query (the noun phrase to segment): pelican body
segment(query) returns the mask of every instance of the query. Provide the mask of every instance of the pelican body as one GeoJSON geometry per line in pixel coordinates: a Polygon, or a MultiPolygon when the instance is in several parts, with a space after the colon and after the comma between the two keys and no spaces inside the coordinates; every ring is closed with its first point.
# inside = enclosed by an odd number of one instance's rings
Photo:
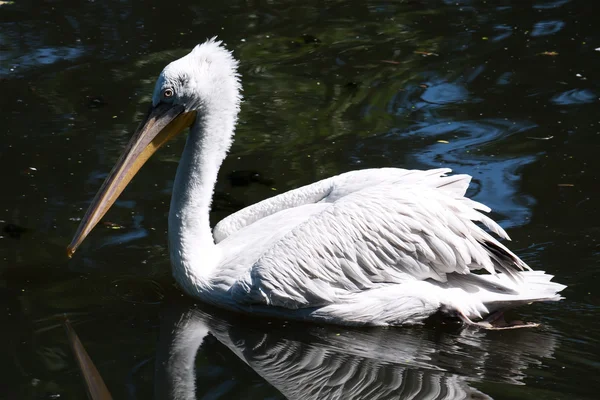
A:
{"type": "Polygon", "coordinates": [[[99,221],[147,159],[168,140],[189,127],[189,135],[176,173],[168,220],[169,249],[174,279],[186,294],[216,306],[247,313],[349,325],[397,325],[418,323],[438,311],[459,317],[466,323],[487,327],[504,309],[537,301],[555,301],[561,298],[558,294],[565,286],[550,281],[552,276],[532,269],[490,234],[508,239],[506,232],[485,214],[488,207],[464,197],[471,178],[467,175],[449,175],[450,169],[410,170],[391,168],[358,170],[332,177],[259,202],[227,217],[210,230],[209,213],[218,171],[231,145],[241,101],[241,84],[237,69],[238,63],[219,41],[211,39],[164,68],[155,85],[150,110],[89,207],[68,250],[70,256],[99,221]]]}

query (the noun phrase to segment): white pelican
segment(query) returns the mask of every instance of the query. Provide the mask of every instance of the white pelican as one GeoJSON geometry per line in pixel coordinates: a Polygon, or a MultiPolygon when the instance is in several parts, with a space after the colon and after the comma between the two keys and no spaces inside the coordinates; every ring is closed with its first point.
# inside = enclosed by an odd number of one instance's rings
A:
{"type": "Polygon", "coordinates": [[[68,249],[71,256],[145,162],[160,146],[189,126],[190,132],[177,170],[169,212],[168,231],[171,262],[175,280],[188,295],[217,306],[249,313],[349,325],[396,325],[418,323],[438,311],[461,318],[465,323],[489,327],[504,309],[537,301],[555,301],[562,298],[557,293],[566,287],[551,281],[552,276],[540,271],[533,271],[519,258],[480,227],[477,222],[502,238],[509,239],[504,230],[481,212],[489,212],[487,207],[464,197],[471,178],[466,175],[447,176],[449,169],[411,170],[388,168],[352,171],[299,188],[252,205],[224,219],[211,231],[209,213],[218,170],[231,144],[241,100],[241,86],[237,69],[238,63],[219,41],[212,39],[194,48],[188,55],[171,63],[160,73],[153,93],[151,109],[89,207],[68,249]]]}

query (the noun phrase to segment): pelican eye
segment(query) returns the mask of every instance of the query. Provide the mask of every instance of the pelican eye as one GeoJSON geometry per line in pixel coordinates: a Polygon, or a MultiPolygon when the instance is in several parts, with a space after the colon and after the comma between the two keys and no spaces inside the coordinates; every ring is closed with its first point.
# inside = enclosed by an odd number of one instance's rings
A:
{"type": "Polygon", "coordinates": [[[165,98],[169,98],[173,97],[174,93],[173,89],[169,88],[168,88],[164,90],[163,95],[165,98]]]}

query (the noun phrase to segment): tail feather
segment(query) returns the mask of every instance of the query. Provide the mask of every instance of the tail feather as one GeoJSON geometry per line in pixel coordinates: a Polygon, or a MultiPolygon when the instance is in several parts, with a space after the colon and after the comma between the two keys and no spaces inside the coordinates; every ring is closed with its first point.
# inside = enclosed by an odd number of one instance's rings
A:
{"type": "Polygon", "coordinates": [[[551,299],[556,301],[563,298],[558,293],[565,289],[567,286],[556,282],[552,282],[553,275],[546,274],[544,271],[534,270],[529,271],[524,271],[517,273],[523,280],[516,282],[508,276],[504,274],[497,274],[496,276],[488,275],[482,275],[481,278],[491,283],[496,283],[514,290],[518,293],[518,297],[524,299],[529,299],[534,301],[551,299]]]}
{"type": "Polygon", "coordinates": [[[516,280],[512,277],[504,273],[492,275],[470,275],[450,274],[447,284],[450,288],[459,289],[468,296],[455,297],[448,305],[450,309],[454,309],[463,313],[470,318],[480,318],[485,314],[500,310],[508,309],[535,302],[558,301],[563,298],[559,293],[567,286],[551,281],[553,276],[541,271],[523,271],[516,273],[520,279],[516,280]]]}

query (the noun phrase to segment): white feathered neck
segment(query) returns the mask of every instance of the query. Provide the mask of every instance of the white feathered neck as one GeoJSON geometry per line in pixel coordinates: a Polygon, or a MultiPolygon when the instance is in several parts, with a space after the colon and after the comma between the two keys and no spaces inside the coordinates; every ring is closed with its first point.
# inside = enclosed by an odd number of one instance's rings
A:
{"type": "Polygon", "coordinates": [[[162,72],[156,85],[154,101],[158,99],[165,85],[176,85],[176,90],[187,110],[197,110],[196,122],[192,125],[178,168],[175,179],[169,215],[169,244],[174,277],[187,293],[195,295],[206,288],[211,271],[219,264],[220,256],[214,243],[210,225],[209,216],[213,193],[219,169],[231,145],[241,98],[241,86],[237,69],[238,64],[229,51],[213,38],[203,44],[199,45],[190,53],[182,58],[171,63],[162,72]]]}

